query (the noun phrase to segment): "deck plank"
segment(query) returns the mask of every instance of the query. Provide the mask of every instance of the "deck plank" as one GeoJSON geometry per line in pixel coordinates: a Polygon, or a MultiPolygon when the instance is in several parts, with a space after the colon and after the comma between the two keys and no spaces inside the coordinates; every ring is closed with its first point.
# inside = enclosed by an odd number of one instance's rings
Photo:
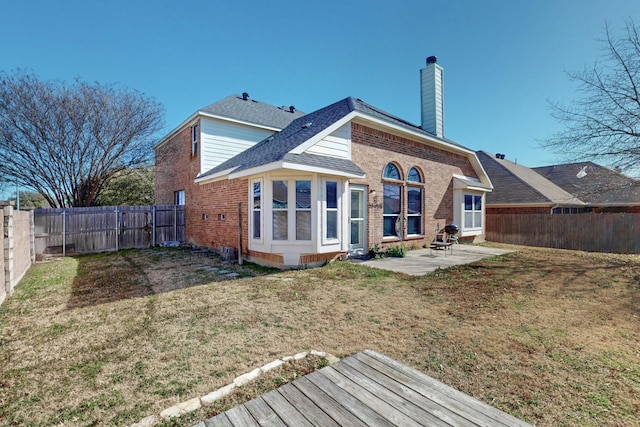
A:
{"type": "Polygon", "coordinates": [[[359,419],[366,425],[371,426],[392,426],[393,424],[381,415],[369,407],[365,405],[348,392],[323,375],[320,370],[307,375],[306,378],[319,388],[323,390],[328,394],[341,403],[344,408],[359,419]]]}
{"type": "Polygon", "coordinates": [[[352,357],[361,360],[368,360],[368,364],[382,370],[387,369],[385,373],[403,384],[412,386],[411,388],[443,406],[480,425],[493,426],[497,425],[531,427],[533,426],[523,421],[434,379],[425,374],[386,356],[371,350],[366,350],[352,357]]]}
{"type": "Polygon", "coordinates": [[[304,426],[309,427],[313,426],[304,415],[282,396],[277,389],[269,392],[262,396],[264,400],[281,419],[285,421],[287,425],[304,426]]]}
{"type": "Polygon", "coordinates": [[[347,410],[342,404],[337,401],[329,394],[317,386],[306,377],[303,377],[293,382],[293,385],[325,412],[334,420],[339,420],[341,425],[346,425],[354,427],[365,427],[371,425],[362,421],[355,415],[347,410]]]}
{"type": "Polygon", "coordinates": [[[278,416],[264,400],[261,396],[245,403],[245,405],[251,414],[253,416],[260,426],[279,427],[286,427],[286,423],[278,417],[278,416]]]}
{"type": "Polygon", "coordinates": [[[297,388],[290,383],[287,383],[278,389],[281,394],[294,406],[305,415],[312,425],[317,425],[331,427],[339,427],[338,423],[320,408],[297,388]]]}
{"type": "Polygon", "coordinates": [[[206,427],[234,427],[233,425],[227,417],[226,412],[217,415],[204,421],[206,427]]]}
{"type": "Polygon", "coordinates": [[[337,385],[345,390],[366,405],[395,425],[403,426],[407,427],[412,426],[420,426],[420,424],[391,405],[384,400],[362,386],[341,374],[336,368],[342,362],[338,362],[331,366],[323,368],[319,372],[325,376],[337,385]]]}
{"type": "Polygon", "coordinates": [[[366,376],[349,365],[347,361],[342,361],[342,363],[335,365],[335,369],[347,378],[368,390],[373,390],[376,397],[381,399],[401,413],[408,417],[418,424],[426,423],[431,426],[439,426],[446,427],[452,425],[434,414],[413,403],[385,387],[382,383],[377,382],[366,376]]]}
{"type": "Polygon", "coordinates": [[[434,401],[417,392],[406,385],[388,376],[384,373],[365,363],[355,358],[344,359],[344,361],[347,365],[358,371],[358,374],[370,379],[390,391],[424,411],[428,412],[431,416],[435,417],[446,425],[464,426],[465,425],[474,426],[478,423],[474,423],[434,401]]]}
{"type": "Polygon", "coordinates": [[[372,350],[367,350],[314,372],[203,422],[207,427],[268,426],[358,426],[463,426],[486,427],[501,426],[534,427],[529,424],[440,382],[419,371],[372,350]]]}
{"type": "Polygon", "coordinates": [[[248,427],[253,426],[259,426],[258,422],[255,420],[248,410],[245,405],[238,405],[226,412],[228,418],[232,425],[240,427],[240,426],[244,426],[248,427]]]}

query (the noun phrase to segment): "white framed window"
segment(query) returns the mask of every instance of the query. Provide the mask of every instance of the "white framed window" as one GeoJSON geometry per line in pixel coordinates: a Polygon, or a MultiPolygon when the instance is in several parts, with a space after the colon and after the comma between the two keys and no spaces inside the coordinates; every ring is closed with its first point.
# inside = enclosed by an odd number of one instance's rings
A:
{"type": "Polygon", "coordinates": [[[272,225],[273,240],[288,240],[288,189],[288,181],[282,180],[274,180],[272,183],[272,225]]]}
{"type": "Polygon", "coordinates": [[[262,240],[262,211],[263,213],[262,204],[262,181],[254,181],[252,184],[252,223],[251,227],[252,233],[252,238],[256,240],[262,240]]]}
{"type": "Polygon", "coordinates": [[[337,181],[323,180],[323,232],[323,241],[325,242],[338,240],[340,229],[339,218],[340,218],[338,205],[339,207],[339,184],[337,181]]]}
{"type": "Polygon", "coordinates": [[[174,192],[174,204],[177,205],[185,205],[186,203],[185,190],[179,190],[174,192]]]}
{"type": "Polygon", "coordinates": [[[483,211],[483,204],[482,202],[483,196],[479,194],[464,194],[464,202],[463,229],[469,229],[480,228],[484,225],[482,223],[483,211]]]}
{"type": "Polygon", "coordinates": [[[296,202],[295,206],[296,230],[296,240],[311,240],[311,223],[312,219],[311,204],[311,180],[298,180],[295,182],[296,202]]]}
{"type": "Polygon", "coordinates": [[[423,182],[420,172],[417,168],[414,167],[409,170],[407,177],[408,184],[407,189],[407,235],[422,235],[423,214],[423,188],[417,185],[423,182]]]}
{"type": "Polygon", "coordinates": [[[402,206],[402,183],[399,182],[402,178],[400,171],[396,165],[392,163],[388,163],[385,168],[383,174],[384,183],[383,184],[383,237],[400,237],[402,232],[402,224],[401,220],[402,206]]]}
{"type": "Polygon", "coordinates": [[[200,137],[199,124],[197,123],[191,127],[191,155],[195,157],[198,153],[198,145],[200,137]]]}

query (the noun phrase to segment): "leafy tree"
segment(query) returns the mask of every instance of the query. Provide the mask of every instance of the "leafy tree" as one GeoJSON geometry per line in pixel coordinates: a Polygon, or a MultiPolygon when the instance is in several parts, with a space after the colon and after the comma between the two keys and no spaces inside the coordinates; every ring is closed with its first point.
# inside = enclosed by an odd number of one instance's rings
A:
{"type": "MultiPolygon", "coordinates": [[[[49,207],[49,206],[44,197],[40,194],[36,192],[30,191],[19,191],[20,197],[20,201],[19,205],[21,210],[24,209],[32,209],[45,208],[49,207]]],[[[15,197],[12,199],[15,200],[15,197]]]]}
{"type": "Polygon", "coordinates": [[[154,167],[150,166],[145,167],[124,169],[118,172],[105,184],[102,191],[96,200],[96,204],[102,206],[134,206],[149,205],[154,203],[155,179],[154,167]]]}
{"type": "Polygon", "coordinates": [[[565,129],[544,141],[542,145],[559,153],[572,161],[593,160],[629,171],[640,172],[640,45],[639,30],[630,18],[625,23],[625,30],[622,36],[614,36],[605,24],[605,39],[601,41],[603,45],[602,59],[579,73],[567,73],[572,82],[576,84],[580,97],[569,106],[551,103],[552,115],[565,125],[565,129]]]}
{"type": "Polygon", "coordinates": [[[90,206],[95,204],[106,183],[123,170],[149,164],[152,154],[153,137],[162,127],[164,109],[159,103],[134,90],[119,86],[84,82],[77,79],[70,85],[57,81],[43,81],[19,70],[12,74],[0,73],[0,174],[24,187],[31,188],[43,196],[51,207],[90,206]]]}

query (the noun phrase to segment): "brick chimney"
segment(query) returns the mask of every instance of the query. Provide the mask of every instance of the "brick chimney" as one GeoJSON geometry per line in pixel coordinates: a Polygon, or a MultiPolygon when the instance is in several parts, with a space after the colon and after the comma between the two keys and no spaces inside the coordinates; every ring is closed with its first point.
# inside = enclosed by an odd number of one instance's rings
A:
{"type": "Polygon", "coordinates": [[[435,135],[440,138],[444,138],[444,110],[443,79],[443,68],[438,65],[436,56],[431,56],[426,59],[426,67],[420,70],[421,109],[421,128],[426,131],[435,135]]]}

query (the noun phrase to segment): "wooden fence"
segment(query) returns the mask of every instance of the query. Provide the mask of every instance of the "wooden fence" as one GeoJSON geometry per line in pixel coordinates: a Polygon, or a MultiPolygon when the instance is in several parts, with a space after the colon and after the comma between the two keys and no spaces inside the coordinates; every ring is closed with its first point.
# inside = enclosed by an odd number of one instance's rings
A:
{"type": "Polygon", "coordinates": [[[92,253],[124,249],[149,247],[172,241],[185,241],[185,206],[168,206],[135,206],[101,207],[54,209],[38,209],[34,211],[35,243],[36,254],[41,256],[54,254],[63,256],[73,253],[92,253]]]}
{"type": "Polygon", "coordinates": [[[601,213],[593,214],[556,215],[544,214],[486,214],[486,240],[496,242],[532,246],[589,251],[594,252],[629,253],[640,253],[640,213],[601,213]]]}

